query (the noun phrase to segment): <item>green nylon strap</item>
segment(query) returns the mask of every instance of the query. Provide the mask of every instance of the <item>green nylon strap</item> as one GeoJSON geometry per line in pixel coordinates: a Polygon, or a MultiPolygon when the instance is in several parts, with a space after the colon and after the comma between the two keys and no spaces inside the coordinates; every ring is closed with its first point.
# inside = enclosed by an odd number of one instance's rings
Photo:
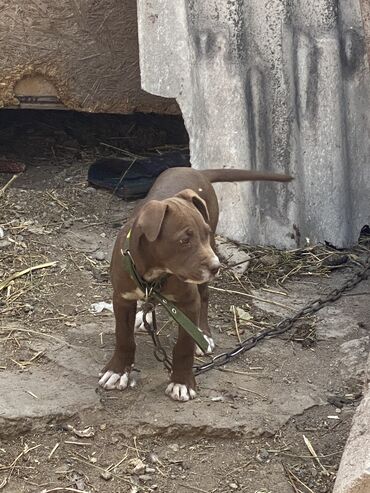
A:
{"type": "Polygon", "coordinates": [[[147,299],[153,297],[156,301],[160,303],[171,317],[176,322],[189,334],[204,353],[206,354],[209,344],[200,328],[195,325],[189,318],[170,301],[158,292],[161,285],[161,280],[153,283],[145,281],[137,272],[129,250],[129,242],[131,231],[131,229],[126,238],[124,248],[126,248],[122,252],[124,259],[124,263],[126,270],[132,279],[143,292],[147,299]]]}

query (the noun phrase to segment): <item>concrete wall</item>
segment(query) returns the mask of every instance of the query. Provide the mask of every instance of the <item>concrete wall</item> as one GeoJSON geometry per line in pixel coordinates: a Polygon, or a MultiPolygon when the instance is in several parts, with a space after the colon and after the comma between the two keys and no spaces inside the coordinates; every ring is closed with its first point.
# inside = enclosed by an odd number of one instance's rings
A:
{"type": "Polygon", "coordinates": [[[193,166],[201,169],[226,166],[265,169],[292,173],[296,178],[293,185],[267,184],[225,184],[218,187],[222,213],[219,230],[231,238],[247,242],[288,247],[326,241],[341,247],[351,245],[357,241],[361,228],[370,221],[370,82],[359,0],[207,0],[138,0],[139,38],[142,87],[147,91],[160,96],[176,98],[181,108],[191,141],[191,154],[193,166]]]}

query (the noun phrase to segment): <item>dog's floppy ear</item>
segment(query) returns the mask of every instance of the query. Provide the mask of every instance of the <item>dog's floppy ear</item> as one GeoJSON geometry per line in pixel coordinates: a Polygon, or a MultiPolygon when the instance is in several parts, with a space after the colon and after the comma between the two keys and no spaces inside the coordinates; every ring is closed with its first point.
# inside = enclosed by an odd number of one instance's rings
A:
{"type": "Polygon", "coordinates": [[[167,204],[161,201],[151,200],[143,206],[137,219],[137,225],[140,229],[143,234],[145,235],[149,242],[155,241],[159,236],[162,225],[167,208],[167,204]]]}
{"type": "Polygon", "coordinates": [[[196,193],[193,190],[189,189],[185,189],[177,194],[176,196],[180,198],[184,199],[190,202],[196,207],[203,217],[206,222],[209,223],[209,215],[207,205],[205,201],[196,193]]]}

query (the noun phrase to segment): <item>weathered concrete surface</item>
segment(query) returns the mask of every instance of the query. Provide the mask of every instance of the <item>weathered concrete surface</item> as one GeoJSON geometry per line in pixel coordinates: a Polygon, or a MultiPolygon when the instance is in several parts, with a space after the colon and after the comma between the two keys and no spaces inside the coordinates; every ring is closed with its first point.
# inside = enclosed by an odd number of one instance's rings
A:
{"type": "MultiPolygon", "coordinates": [[[[333,359],[330,366],[341,378],[348,385],[354,384],[361,385],[368,380],[370,372],[370,360],[368,356],[370,347],[368,334],[370,317],[370,305],[369,301],[370,280],[366,280],[360,284],[347,296],[342,297],[340,301],[332,304],[318,312],[315,323],[317,336],[321,343],[332,343],[336,341],[340,343],[338,349],[339,359],[333,359]]],[[[370,389],[367,382],[363,399],[355,414],[352,429],[344,451],[333,493],[368,493],[370,489],[370,434],[369,430],[370,416],[370,389]]],[[[337,276],[329,280],[326,288],[315,286],[316,283],[306,284],[297,283],[296,295],[289,299],[289,304],[297,308],[301,307],[313,298],[312,286],[319,287],[319,291],[327,292],[343,283],[345,279],[337,276]]],[[[263,309],[276,313],[288,315],[288,311],[257,302],[263,309]]],[[[281,303],[285,302],[283,296],[274,296],[273,300],[281,303]]],[[[291,288],[294,293],[294,282],[291,288]]]]}
{"type": "Polygon", "coordinates": [[[81,380],[78,369],[73,372],[75,378],[71,378],[71,373],[61,373],[61,367],[48,365],[49,366],[32,370],[15,372],[5,371],[1,373],[0,390],[0,437],[16,432],[23,432],[37,426],[40,421],[44,423],[55,418],[64,418],[84,409],[92,407],[99,406],[99,398],[95,392],[92,378],[81,380]]]}
{"type": "Polygon", "coordinates": [[[47,108],[58,108],[61,104],[68,108],[82,111],[128,113],[136,111],[166,113],[179,113],[176,102],[151,95],[143,91],[140,86],[136,4],[136,0],[108,0],[93,2],[87,0],[26,2],[19,0],[0,0],[0,106],[13,106],[47,108]]]}
{"type": "MultiPolygon", "coordinates": [[[[363,381],[368,349],[368,335],[369,305],[361,293],[370,290],[370,281],[364,281],[352,294],[332,305],[332,312],[319,312],[315,325],[319,329],[329,318],[337,328],[337,338],[331,338],[332,325],[328,325],[328,338],[323,329],[317,346],[311,350],[281,339],[267,340],[228,367],[229,372],[213,371],[198,377],[199,393],[196,399],[185,404],[174,402],[164,395],[167,379],[166,373],[152,355],[152,344],[147,334],[137,334],[137,368],[141,369],[137,388],[123,392],[107,392],[97,388],[97,375],[111,354],[114,345],[113,314],[106,312],[96,316],[96,322],[71,327],[65,332],[66,344],[48,339],[32,338],[28,346],[33,353],[43,351],[43,364],[36,369],[2,372],[0,382],[0,394],[2,398],[0,404],[0,429],[2,433],[26,429],[55,418],[62,418],[89,408],[109,409],[111,413],[119,416],[121,433],[127,436],[141,436],[157,434],[174,436],[179,435],[231,436],[242,434],[248,436],[272,436],[293,417],[313,407],[327,404],[327,397],[338,389],[363,381]],[[344,315],[350,311],[353,323],[347,331],[348,320],[344,315]],[[249,367],[257,367],[261,369],[252,371],[249,367]],[[235,368],[236,373],[228,373],[235,368]]],[[[295,310],[322,292],[340,284],[345,279],[338,273],[328,280],[310,283],[290,284],[290,296],[268,298],[281,302],[295,310]]],[[[218,352],[229,349],[234,344],[227,332],[233,329],[232,317],[228,316],[228,322],[215,322],[214,333],[218,352]]],[[[176,332],[169,327],[167,336],[162,333],[162,341],[170,352],[176,332]]],[[[263,304],[263,309],[279,315],[283,309],[270,304],[263,304]]],[[[212,292],[211,306],[217,302],[212,292]]],[[[257,293],[266,298],[266,293],[257,293]]]]}
{"type": "Polygon", "coordinates": [[[370,104],[370,83],[359,0],[336,0],[298,1],[222,0],[202,1],[138,0],[140,62],[143,88],[153,94],[176,98],[180,105],[190,137],[192,165],[197,168],[232,166],[291,172],[295,177],[294,183],[287,186],[274,184],[230,184],[218,185],[221,209],[220,232],[230,238],[256,244],[271,244],[284,247],[327,241],[337,246],[347,246],[356,242],[362,227],[370,222],[368,199],[370,195],[370,104]]]}
{"type": "MultiPolygon", "coordinates": [[[[370,387],[367,383],[367,389],[364,397],[357,411],[353,420],[353,425],[344,452],[340,465],[333,493],[368,493],[370,490],[370,430],[369,426],[370,420],[370,387]]],[[[369,357],[367,368],[367,373],[369,376],[370,368],[370,359],[369,357]]]]}

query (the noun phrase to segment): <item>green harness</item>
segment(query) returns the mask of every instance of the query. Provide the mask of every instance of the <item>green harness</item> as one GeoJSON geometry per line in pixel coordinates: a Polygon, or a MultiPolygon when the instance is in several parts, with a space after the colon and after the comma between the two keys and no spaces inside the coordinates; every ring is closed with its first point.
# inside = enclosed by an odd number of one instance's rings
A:
{"type": "Polygon", "coordinates": [[[145,295],[145,301],[147,302],[152,299],[162,305],[170,316],[176,322],[189,334],[204,353],[206,354],[209,344],[200,328],[195,325],[188,317],[171,302],[160,293],[165,278],[162,278],[156,281],[150,282],[145,281],[139,274],[137,271],[129,249],[129,244],[131,233],[131,229],[127,235],[124,246],[124,250],[120,250],[123,256],[125,269],[129,274],[131,278],[145,295]]]}

